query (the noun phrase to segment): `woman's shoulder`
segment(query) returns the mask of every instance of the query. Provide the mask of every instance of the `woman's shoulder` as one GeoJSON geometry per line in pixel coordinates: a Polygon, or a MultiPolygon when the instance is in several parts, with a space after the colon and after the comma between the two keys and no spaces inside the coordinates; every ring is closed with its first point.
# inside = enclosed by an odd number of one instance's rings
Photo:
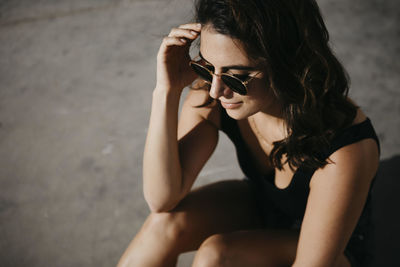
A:
{"type": "Polygon", "coordinates": [[[347,153],[342,153],[346,151],[356,153],[353,155],[361,154],[365,155],[366,152],[375,150],[379,144],[377,144],[377,137],[372,125],[369,119],[362,109],[358,108],[355,116],[350,126],[343,130],[339,132],[337,136],[333,140],[333,147],[340,148],[332,152],[332,156],[339,156],[347,153]]]}
{"type": "Polygon", "coordinates": [[[348,96],[347,101],[348,101],[352,104],[357,107],[356,114],[351,125],[354,125],[359,124],[363,122],[368,119],[368,118],[361,108],[360,108],[354,100],[349,97],[348,96]]]}
{"type": "Polygon", "coordinates": [[[374,164],[379,161],[379,144],[377,140],[376,134],[366,114],[358,107],[356,115],[352,123],[352,125],[340,133],[333,141],[331,154],[329,156],[329,160],[336,163],[348,165],[349,164],[355,166],[360,163],[365,164],[374,164]]]}
{"type": "MultiPolygon", "coordinates": [[[[332,144],[332,149],[328,154],[328,163],[332,163],[320,168],[316,171],[314,176],[319,177],[317,176],[326,177],[330,173],[336,176],[349,176],[348,179],[358,178],[369,184],[375,176],[379,163],[379,158],[380,150],[376,135],[368,118],[362,110],[358,108],[357,114],[353,121],[352,125],[346,129],[338,136],[334,140],[334,144],[332,144]]],[[[310,187],[313,187],[313,180],[319,179],[313,177],[310,182],[310,187]]]]}
{"type": "Polygon", "coordinates": [[[360,124],[360,123],[364,122],[367,118],[366,114],[360,109],[362,108],[358,108],[357,111],[356,115],[352,123],[352,125],[360,124]]]}

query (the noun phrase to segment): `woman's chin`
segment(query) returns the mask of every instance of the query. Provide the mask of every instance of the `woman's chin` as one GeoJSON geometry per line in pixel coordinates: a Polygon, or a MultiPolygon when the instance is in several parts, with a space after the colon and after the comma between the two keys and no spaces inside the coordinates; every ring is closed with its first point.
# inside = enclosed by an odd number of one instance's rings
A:
{"type": "Polygon", "coordinates": [[[250,116],[251,115],[246,112],[243,111],[245,110],[239,109],[226,109],[226,113],[229,114],[227,115],[233,119],[237,120],[241,120],[246,118],[250,116]]]}

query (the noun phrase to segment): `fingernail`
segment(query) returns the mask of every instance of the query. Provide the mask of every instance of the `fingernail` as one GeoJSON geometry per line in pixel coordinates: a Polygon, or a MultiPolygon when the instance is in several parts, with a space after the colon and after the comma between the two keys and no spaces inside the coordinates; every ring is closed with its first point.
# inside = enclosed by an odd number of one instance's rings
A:
{"type": "Polygon", "coordinates": [[[190,33],[194,36],[198,34],[198,32],[191,30],[190,33]]]}
{"type": "Polygon", "coordinates": [[[182,38],[180,38],[180,41],[184,43],[186,43],[186,39],[182,38]]]}

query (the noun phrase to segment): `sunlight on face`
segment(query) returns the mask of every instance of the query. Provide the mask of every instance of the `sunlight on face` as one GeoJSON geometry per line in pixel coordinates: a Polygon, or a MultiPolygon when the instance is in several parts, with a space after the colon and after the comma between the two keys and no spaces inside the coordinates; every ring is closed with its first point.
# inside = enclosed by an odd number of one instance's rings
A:
{"type": "Polygon", "coordinates": [[[220,100],[222,107],[226,108],[228,115],[235,119],[243,119],[261,111],[267,113],[272,111],[274,100],[268,86],[268,83],[264,72],[257,74],[260,70],[255,63],[250,60],[243,48],[239,40],[235,40],[228,36],[218,33],[210,26],[207,25],[202,28],[200,42],[200,52],[207,63],[213,67],[216,74],[227,73],[238,75],[257,76],[247,84],[248,91],[247,95],[241,95],[232,91],[219,77],[214,76],[210,91],[210,96],[216,99],[220,100]],[[249,67],[253,69],[246,70],[241,69],[244,67],[249,67]]]}

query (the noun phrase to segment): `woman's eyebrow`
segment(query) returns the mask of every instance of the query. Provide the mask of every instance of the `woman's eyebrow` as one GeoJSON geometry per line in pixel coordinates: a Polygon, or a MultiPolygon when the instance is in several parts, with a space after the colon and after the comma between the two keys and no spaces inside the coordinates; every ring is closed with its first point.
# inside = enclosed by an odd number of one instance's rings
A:
{"type": "MultiPolygon", "coordinates": [[[[225,72],[227,70],[233,70],[231,69],[238,70],[242,70],[255,71],[256,69],[256,68],[248,66],[242,65],[228,65],[230,66],[226,66],[222,67],[223,72],[225,72]]],[[[205,61],[207,63],[211,65],[212,65],[209,61],[204,58],[200,51],[199,50],[199,55],[201,59],[205,61]]]]}

